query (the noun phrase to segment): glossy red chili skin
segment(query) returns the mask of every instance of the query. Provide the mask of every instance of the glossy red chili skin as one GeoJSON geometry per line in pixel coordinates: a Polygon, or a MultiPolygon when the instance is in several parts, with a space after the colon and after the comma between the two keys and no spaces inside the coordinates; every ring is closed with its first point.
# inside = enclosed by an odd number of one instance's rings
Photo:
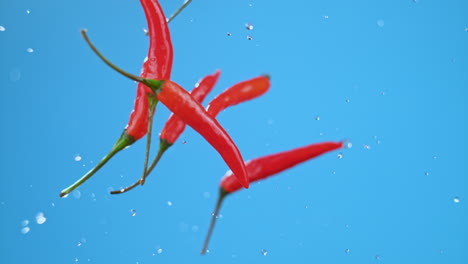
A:
{"type": "Polygon", "coordinates": [[[176,115],[185,123],[190,126],[207,140],[218,152],[232,171],[234,172],[237,179],[243,187],[248,188],[249,182],[242,156],[236,145],[227,133],[217,121],[217,120],[208,114],[200,103],[195,100],[190,94],[177,84],[169,80],[165,80],[156,98],[167,107],[172,112],[176,115]]]}
{"type": "MultiPolygon", "coordinates": [[[[142,6],[144,10],[148,25],[148,29],[150,40],[148,55],[143,64],[140,76],[144,78],[162,80],[170,79],[173,61],[173,49],[169,30],[163,10],[157,0],[140,0],[142,6]]],[[[153,94],[152,90],[139,82],[137,88],[137,93],[134,105],[134,109],[131,114],[129,122],[124,132],[128,135],[134,138],[135,141],[146,135],[148,129],[149,105],[147,95],[153,94]]]]}
{"type": "Polygon", "coordinates": [[[220,112],[228,107],[250,100],[262,95],[267,92],[270,86],[269,76],[265,75],[257,77],[244,81],[240,82],[234,85],[227,89],[212,100],[209,104],[206,109],[211,116],[216,117],[220,112]]]}
{"type": "MultiPolygon", "coordinates": [[[[177,140],[184,130],[186,125],[177,115],[171,114],[166,123],[163,129],[160,134],[160,140],[165,141],[169,144],[173,144],[177,140]]],[[[196,87],[190,92],[194,99],[201,103],[213,88],[217,81],[221,72],[218,69],[214,74],[208,75],[203,78],[198,82],[196,87]]]]}
{"type": "MultiPolygon", "coordinates": [[[[278,173],[289,168],[330,151],[342,148],[343,144],[342,142],[322,142],[324,143],[313,144],[291,150],[265,156],[247,161],[245,164],[250,182],[258,181],[278,173]]],[[[220,185],[221,189],[228,193],[234,192],[242,188],[232,171],[228,171],[222,179],[220,185]]]]}

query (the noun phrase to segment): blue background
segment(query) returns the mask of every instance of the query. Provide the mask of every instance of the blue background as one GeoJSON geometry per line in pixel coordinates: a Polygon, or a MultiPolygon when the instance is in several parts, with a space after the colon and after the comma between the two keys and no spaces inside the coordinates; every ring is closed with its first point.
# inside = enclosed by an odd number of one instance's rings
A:
{"type": "MultiPolygon", "coordinates": [[[[0,2],[0,78],[1,158],[2,172],[0,189],[1,233],[0,263],[286,263],[468,263],[467,158],[468,15],[468,2],[463,0],[432,1],[428,0],[283,1],[249,0],[232,1],[196,0],[170,24],[175,55],[172,79],[190,90],[200,77],[221,69],[221,78],[207,101],[232,84],[265,73],[272,75],[272,89],[263,97],[227,110],[219,115],[219,119],[248,159],[316,142],[347,139],[353,144],[351,148],[331,153],[301,165],[226,198],[207,256],[198,256],[216,199],[219,180],[228,168],[217,154],[194,130],[187,129],[180,139],[166,154],[144,187],[119,196],[110,196],[107,191],[133,183],[141,174],[145,141],[140,141],[118,155],[90,180],[64,200],[58,197],[59,192],[84,174],[110,149],[127,122],[135,94],[135,84],[109,69],[94,55],[81,38],[79,30],[87,27],[90,38],[109,59],[128,71],[138,74],[147,51],[148,39],[143,33],[146,21],[139,1],[43,1],[20,0],[0,2]],[[47,222],[38,225],[35,217],[42,212],[47,222]],[[244,23],[252,23],[254,28],[249,32],[244,23]]],[[[156,116],[155,138],[170,113],[160,104],[156,116]]],[[[173,12],[183,1],[161,0],[167,16],[173,12]]]]}

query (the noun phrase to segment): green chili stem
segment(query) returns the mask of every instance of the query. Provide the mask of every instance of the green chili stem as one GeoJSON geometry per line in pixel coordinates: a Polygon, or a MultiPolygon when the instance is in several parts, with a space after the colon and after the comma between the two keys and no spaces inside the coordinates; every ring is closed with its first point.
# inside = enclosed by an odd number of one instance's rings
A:
{"type": "Polygon", "coordinates": [[[74,183],[72,185],[61,191],[60,196],[61,197],[63,197],[67,195],[86,181],[91,177],[103,166],[117,153],[121,150],[130,145],[134,142],[134,139],[130,136],[128,135],[124,132],[114,145],[110,152],[92,169],[81,178],[74,183]]]}
{"type": "Polygon", "coordinates": [[[208,232],[205,239],[203,246],[200,252],[201,256],[202,255],[206,253],[208,249],[208,245],[214,229],[215,223],[216,225],[216,220],[218,216],[222,203],[224,199],[229,193],[222,188],[220,188],[219,196],[216,204],[214,212],[213,211],[212,216],[208,232]]]}
{"type": "Polygon", "coordinates": [[[168,18],[167,19],[167,23],[169,23],[182,11],[189,5],[192,0],[186,0],[182,6],[177,10],[168,18]]]}

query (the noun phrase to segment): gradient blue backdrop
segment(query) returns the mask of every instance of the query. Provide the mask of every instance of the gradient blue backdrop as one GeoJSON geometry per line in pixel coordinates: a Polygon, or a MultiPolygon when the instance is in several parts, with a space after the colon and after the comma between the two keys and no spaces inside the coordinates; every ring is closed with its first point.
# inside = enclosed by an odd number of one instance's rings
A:
{"type": "MultiPolygon", "coordinates": [[[[43,1],[20,0],[0,2],[0,114],[2,129],[0,204],[0,263],[266,263],[468,263],[467,125],[468,45],[468,2],[464,0],[383,0],[291,1],[242,0],[232,1],[196,0],[170,24],[175,53],[173,79],[190,90],[200,77],[222,69],[220,81],[208,100],[232,84],[265,73],[272,75],[272,87],[268,94],[256,100],[225,111],[218,117],[248,159],[320,141],[349,139],[353,148],[342,150],[342,159],[337,158],[339,151],[318,158],[226,198],[208,255],[198,256],[216,199],[219,180],[227,169],[221,157],[196,133],[189,128],[164,158],[144,187],[120,196],[109,196],[108,191],[132,183],[141,173],[145,142],[139,142],[117,156],[93,178],[64,200],[58,197],[59,192],[84,174],[110,149],[125,125],[133,105],[135,84],[107,68],[91,51],[80,37],[79,30],[86,27],[90,37],[106,56],[126,70],[137,74],[147,51],[148,39],[143,33],[146,23],[139,1],[43,1]],[[253,23],[253,30],[247,30],[244,23],[253,23]]],[[[160,130],[169,113],[164,107],[158,106],[155,132],[160,130]]],[[[166,14],[172,13],[183,1],[160,0],[166,14]]]]}

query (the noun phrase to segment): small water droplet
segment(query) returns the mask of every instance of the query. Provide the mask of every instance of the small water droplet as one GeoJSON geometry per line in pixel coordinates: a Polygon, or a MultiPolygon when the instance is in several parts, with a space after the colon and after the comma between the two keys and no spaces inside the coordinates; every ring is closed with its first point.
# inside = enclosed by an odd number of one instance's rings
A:
{"type": "Polygon", "coordinates": [[[345,147],[349,149],[352,148],[352,142],[348,141],[347,143],[346,141],[345,147]]]}
{"type": "Polygon", "coordinates": [[[77,258],[74,259],[75,262],[79,262],[79,259],[77,258]]]}
{"type": "Polygon", "coordinates": [[[51,203],[51,206],[54,207],[55,207],[55,203],[51,203]]]}
{"type": "Polygon", "coordinates": [[[174,205],[173,204],[171,201],[167,201],[167,205],[170,206],[174,205]]]}
{"type": "Polygon", "coordinates": [[[380,255],[375,255],[375,257],[373,257],[377,260],[380,260],[381,256],[380,258],[380,255]]]}
{"type": "Polygon", "coordinates": [[[79,241],[77,244],[78,247],[81,247],[82,243],[79,241]]]}
{"type": "Polygon", "coordinates": [[[130,210],[131,216],[136,216],[136,210],[135,209],[132,209],[130,210]]]}
{"type": "Polygon", "coordinates": [[[233,34],[231,32],[227,32],[227,36],[231,36],[233,34]]]}
{"type": "Polygon", "coordinates": [[[345,253],[348,253],[346,254],[350,253],[350,249],[345,249],[345,253]]]}
{"type": "Polygon", "coordinates": [[[246,40],[252,40],[254,38],[250,35],[249,34],[246,38],[248,39],[246,40]]]}
{"type": "Polygon", "coordinates": [[[350,102],[350,99],[345,99],[345,102],[348,103],[350,102]]]}
{"type": "MultiPolygon", "coordinates": [[[[467,28],[466,26],[465,31],[468,32],[468,27],[467,28]]],[[[0,30],[0,31],[4,31],[5,30],[0,30]]]]}
{"type": "Polygon", "coordinates": [[[364,143],[363,148],[369,150],[371,148],[370,145],[366,144],[365,145],[364,143]]]}
{"type": "Polygon", "coordinates": [[[28,53],[32,53],[35,51],[31,48],[27,48],[26,50],[28,53]]]}
{"type": "Polygon", "coordinates": [[[28,226],[24,227],[21,229],[21,232],[22,234],[26,234],[30,231],[30,227],[26,227],[28,226]]]}
{"type": "Polygon", "coordinates": [[[3,26],[0,26],[0,32],[2,32],[6,30],[7,29],[3,26]]]}
{"type": "Polygon", "coordinates": [[[187,142],[188,141],[184,140],[183,139],[182,144],[187,144],[187,142]]]}
{"type": "Polygon", "coordinates": [[[163,249],[162,248],[158,248],[157,250],[157,254],[161,254],[163,251],[163,249]]]}
{"type": "Polygon", "coordinates": [[[44,224],[46,221],[47,220],[44,214],[45,213],[40,212],[39,213],[38,212],[36,216],[35,220],[36,218],[36,223],[39,224],[44,224]]]}
{"type": "Polygon", "coordinates": [[[75,162],[76,160],[77,162],[82,160],[82,156],[81,158],[80,154],[76,154],[74,158],[75,162]]]}
{"type": "Polygon", "coordinates": [[[253,30],[254,26],[252,24],[248,23],[246,23],[245,26],[246,29],[249,30],[253,30]]]}
{"type": "Polygon", "coordinates": [[[429,172],[426,171],[424,174],[426,175],[424,176],[429,176],[430,175],[429,172]]]}
{"type": "Polygon", "coordinates": [[[381,94],[383,97],[386,93],[383,91],[381,91],[380,95],[381,94]]]}
{"type": "Polygon", "coordinates": [[[148,33],[148,29],[144,28],[143,27],[143,31],[146,36],[148,33]]]}
{"type": "Polygon", "coordinates": [[[21,220],[21,225],[24,227],[28,225],[29,224],[29,220],[23,220],[22,222],[21,220]]]}
{"type": "Polygon", "coordinates": [[[315,119],[315,120],[319,121],[320,120],[320,116],[316,116],[315,119]]]}
{"type": "Polygon", "coordinates": [[[377,19],[377,25],[380,27],[384,27],[385,23],[383,19],[379,19],[378,21],[377,19]]]}
{"type": "Polygon", "coordinates": [[[75,190],[74,192],[73,190],[73,194],[74,198],[79,199],[81,196],[81,192],[79,190],[75,190]]]}
{"type": "Polygon", "coordinates": [[[28,10],[30,9],[26,10],[26,14],[30,14],[30,10],[28,10]]]}
{"type": "Polygon", "coordinates": [[[342,153],[338,153],[337,155],[338,159],[342,159],[343,158],[343,154],[342,153]]]}
{"type": "Polygon", "coordinates": [[[459,203],[460,202],[460,198],[456,196],[456,197],[453,198],[453,202],[455,203],[459,203]]]}
{"type": "Polygon", "coordinates": [[[439,158],[437,156],[433,156],[434,161],[435,160],[439,158]]]}
{"type": "Polygon", "coordinates": [[[328,19],[330,17],[327,15],[323,15],[324,20],[325,19],[328,19]]]}
{"type": "Polygon", "coordinates": [[[266,249],[262,249],[261,252],[261,253],[263,256],[267,256],[268,252],[266,249]]]}

